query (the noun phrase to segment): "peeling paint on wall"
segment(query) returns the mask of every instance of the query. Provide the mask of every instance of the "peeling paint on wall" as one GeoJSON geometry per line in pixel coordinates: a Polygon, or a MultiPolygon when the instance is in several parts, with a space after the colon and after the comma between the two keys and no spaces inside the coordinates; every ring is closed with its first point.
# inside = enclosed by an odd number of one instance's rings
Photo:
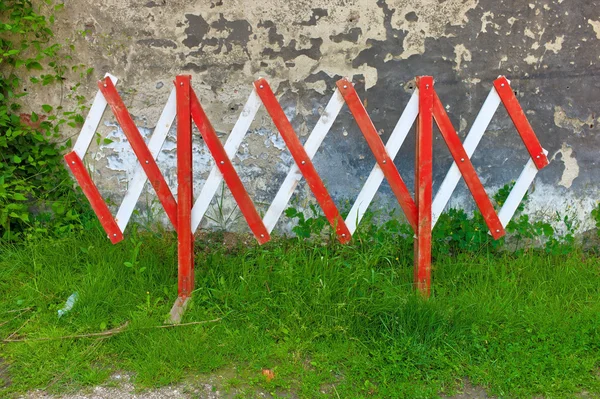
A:
{"type": "MultiPolygon", "coordinates": [[[[108,71],[120,77],[118,89],[145,137],[150,134],[163,107],[176,74],[192,74],[192,84],[221,139],[225,140],[258,77],[267,77],[301,140],[305,140],[334,90],[336,80],[344,76],[351,78],[383,140],[387,139],[415,87],[414,77],[422,74],[434,75],[436,88],[452,120],[464,139],[494,80],[499,74],[506,74],[543,145],[555,158],[538,176],[529,209],[542,215],[568,210],[560,199],[569,198],[569,212],[575,210],[584,227],[591,198],[600,199],[600,133],[600,84],[595,77],[598,72],[600,21],[596,16],[600,1],[568,2],[545,0],[510,2],[491,0],[359,0],[348,2],[336,0],[299,1],[267,0],[262,2],[177,0],[156,1],[138,0],[81,1],[68,3],[56,24],[58,40],[72,40],[77,50],[75,61],[95,68],[95,75],[81,86],[89,100],[96,91],[95,80],[108,71]]],[[[353,199],[375,162],[347,109],[342,111],[314,161],[337,202],[353,199]]],[[[233,163],[256,202],[269,202],[292,161],[266,112],[260,110],[233,163]]],[[[497,112],[474,158],[481,179],[491,191],[517,177],[527,156],[505,111],[497,112]]],[[[86,159],[96,178],[102,178],[101,190],[114,196],[122,195],[137,164],[112,115],[105,113],[105,124],[97,133],[114,141],[109,145],[92,145],[96,156],[86,159]]],[[[410,134],[395,162],[410,187],[413,183],[414,139],[410,134]]],[[[194,167],[199,189],[212,164],[208,152],[196,133],[194,167]]],[[[452,161],[442,142],[435,140],[434,184],[439,185],[452,161]]],[[[174,191],[174,137],[172,131],[162,155],[163,169],[174,191]]],[[[24,108],[60,102],[59,92],[30,93],[24,100],[24,108]]],[[[382,187],[377,202],[386,207],[395,202],[389,188],[382,187]]],[[[455,195],[456,204],[469,207],[469,195],[463,187],[455,195]]],[[[302,204],[312,197],[302,183],[294,200],[302,204]]]]}
{"type": "Polygon", "coordinates": [[[600,39],[600,21],[596,21],[589,19],[586,21],[592,26],[595,33],[597,39],[600,39]]]}
{"type": "Polygon", "coordinates": [[[591,114],[587,119],[583,120],[576,118],[567,116],[567,115],[563,108],[559,106],[555,106],[554,115],[554,122],[557,126],[571,130],[574,134],[580,134],[583,132],[583,128],[587,126],[593,125],[594,120],[591,114]]]}
{"type": "Polygon", "coordinates": [[[448,36],[446,30],[448,26],[463,26],[470,21],[466,14],[470,10],[476,7],[479,1],[475,0],[459,1],[452,0],[448,0],[441,2],[434,0],[421,0],[423,1],[406,3],[402,2],[390,2],[396,7],[393,12],[391,22],[392,26],[397,27],[407,32],[403,42],[404,51],[398,55],[398,59],[406,59],[413,55],[425,53],[425,42],[427,38],[439,38],[448,36]],[[413,21],[409,20],[406,16],[413,13],[418,17],[413,21]]]}
{"type": "Polygon", "coordinates": [[[456,56],[455,60],[456,66],[455,70],[456,69],[457,71],[461,69],[461,65],[463,61],[467,61],[467,62],[472,60],[472,56],[470,51],[462,44],[458,44],[460,45],[456,45],[454,51],[456,56]]]}
{"type": "Polygon", "coordinates": [[[579,166],[577,160],[573,154],[573,149],[564,143],[562,147],[552,158],[554,160],[556,159],[557,155],[561,154],[561,159],[564,165],[564,170],[562,174],[561,178],[558,184],[566,188],[570,188],[573,182],[579,175],[579,166]]]}
{"type": "Polygon", "coordinates": [[[557,36],[555,40],[551,42],[548,42],[544,45],[546,49],[555,53],[557,53],[562,49],[562,45],[564,41],[564,35],[562,36],[557,36]]]}

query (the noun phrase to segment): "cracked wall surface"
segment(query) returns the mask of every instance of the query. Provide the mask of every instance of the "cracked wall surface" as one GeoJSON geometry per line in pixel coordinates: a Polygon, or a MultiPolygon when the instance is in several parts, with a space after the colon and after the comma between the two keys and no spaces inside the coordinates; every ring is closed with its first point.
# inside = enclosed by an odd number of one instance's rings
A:
{"type": "MultiPolygon", "coordinates": [[[[590,228],[589,212],[600,198],[600,134],[598,63],[600,55],[600,1],[571,2],[562,0],[394,0],[260,1],[107,0],[103,2],[81,1],[68,3],[57,22],[58,37],[75,40],[76,61],[96,68],[83,88],[90,102],[96,90],[96,81],[107,71],[121,78],[117,87],[143,134],[148,138],[166,101],[176,74],[191,74],[193,86],[223,142],[239,115],[257,77],[267,78],[302,141],[306,139],[335,88],[335,81],[344,76],[351,78],[384,142],[388,137],[414,89],[414,76],[433,75],[438,93],[462,139],[468,131],[497,75],[506,74],[543,146],[549,151],[550,165],[539,173],[532,189],[528,211],[541,217],[554,217],[556,212],[573,214],[581,222],[580,229],[590,228]]],[[[375,161],[345,106],[315,158],[316,167],[339,206],[354,199],[375,161]]],[[[262,212],[273,198],[293,160],[266,113],[261,108],[233,163],[262,212]]],[[[472,160],[489,194],[518,177],[528,155],[503,107],[499,108],[472,160]]],[[[137,163],[112,115],[106,112],[99,134],[114,141],[109,144],[93,145],[87,161],[102,192],[119,204],[137,163]]],[[[452,160],[438,132],[434,130],[434,191],[441,182],[452,160]]],[[[414,185],[414,137],[410,134],[395,162],[410,188],[414,185]]],[[[196,191],[200,188],[213,162],[198,136],[194,144],[196,191]]],[[[161,167],[175,192],[175,143],[173,130],[159,159],[161,167]]],[[[473,201],[462,182],[449,205],[473,209],[473,201]]],[[[398,207],[385,182],[374,202],[373,208],[398,207]]],[[[30,95],[31,104],[56,99],[57,92],[30,95]]],[[[302,182],[295,199],[300,206],[312,197],[302,182]]],[[[152,207],[152,195],[141,201],[142,210],[152,207]]],[[[226,194],[225,207],[233,207],[230,195],[226,194]]]]}

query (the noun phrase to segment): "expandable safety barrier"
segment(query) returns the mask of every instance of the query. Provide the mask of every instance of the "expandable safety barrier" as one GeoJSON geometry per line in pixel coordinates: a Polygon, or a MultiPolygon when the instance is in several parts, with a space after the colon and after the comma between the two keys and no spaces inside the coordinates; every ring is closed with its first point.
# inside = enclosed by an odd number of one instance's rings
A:
{"type": "Polygon", "coordinates": [[[178,236],[179,298],[174,307],[182,308],[194,289],[193,236],[221,183],[225,182],[252,232],[260,244],[267,242],[300,180],[304,178],[341,243],[349,242],[383,180],[387,180],[415,235],[415,286],[427,297],[430,293],[431,271],[431,232],[461,178],[465,181],[493,237],[497,239],[505,235],[505,229],[539,170],[548,165],[547,153],[540,144],[507,79],[502,76],[496,79],[464,142],[460,139],[435,91],[433,77],[427,76],[417,77],[417,86],[385,145],[379,135],[351,82],[345,78],[337,81],[337,87],[320,118],[303,146],[267,81],[261,78],[254,82],[254,88],[224,145],[220,141],[191,85],[191,76],[179,75],[151,137],[146,144],[116,89],[117,78],[108,74],[98,83],[99,89],[73,150],[65,159],[113,244],[120,241],[147,180],[149,180],[178,236]],[[312,160],[345,103],[348,107],[373,154],[377,161],[345,220],[341,215],[314,166],[312,160]],[[261,218],[231,161],[237,152],[262,103],[295,161],[265,215],[261,218]],[[502,102],[531,157],[528,161],[500,211],[496,212],[470,160],[494,114],[502,102]],[[107,105],[109,105],[139,161],[139,165],[115,217],[111,213],[84,165],[83,160],[107,105]],[[192,120],[197,127],[215,162],[201,191],[194,202],[192,188],[192,120]],[[174,119],[177,118],[177,201],[160,171],[156,160],[174,119]],[[416,120],[416,137],[415,199],[410,193],[393,161],[416,120]],[[434,120],[454,160],[436,195],[432,196],[432,137],[434,120]]]}

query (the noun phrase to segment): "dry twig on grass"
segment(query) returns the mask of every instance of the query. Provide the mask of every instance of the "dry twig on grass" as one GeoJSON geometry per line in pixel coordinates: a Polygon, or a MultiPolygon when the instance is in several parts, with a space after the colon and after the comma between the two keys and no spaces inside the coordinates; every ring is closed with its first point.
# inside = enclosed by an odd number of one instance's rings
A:
{"type": "Polygon", "coordinates": [[[147,329],[152,328],[166,328],[179,327],[184,326],[197,325],[215,322],[222,320],[222,318],[216,318],[216,319],[201,321],[190,322],[186,323],[172,324],[163,325],[148,327],[146,327],[147,329]]]}
{"type": "MultiPolygon", "coordinates": [[[[129,324],[129,320],[122,325],[113,329],[102,332],[75,335],[52,337],[28,338],[27,337],[11,339],[18,330],[11,334],[8,338],[1,341],[2,343],[23,342],[46,341],[71,339],[90,338],[95,338],[93,337],[102,338],[119,334],[125,331],[129,324]]],[[[139,328],[142,329],[165,328],[170,328],[204,324],[221,321],[223,318],[217,318],[211,320],[199,321],[177,324],[153,326],[139,328]]]]}
{"type": "Polygon", "coordinates": [[[25,307],[27,308],[15,309],[6,311],[3,313],[10,313],[21,312],[28,311],[33,309],[33,307],[25,307]]]}
{"type": "Polygon", "coordinates": [[[115,335],[120,333],[124,331],[129,324],[129,320],[122,325],[116,328],[102,332],[85,334],[74,335],[54,337],[27,338],[26,337],[22,338],[11,339],[14,333],[8,338],[3,340],[2,343],[14,342],[49,341],[54,340],[73,339],[93,337],[105,337],[115,335]]]}

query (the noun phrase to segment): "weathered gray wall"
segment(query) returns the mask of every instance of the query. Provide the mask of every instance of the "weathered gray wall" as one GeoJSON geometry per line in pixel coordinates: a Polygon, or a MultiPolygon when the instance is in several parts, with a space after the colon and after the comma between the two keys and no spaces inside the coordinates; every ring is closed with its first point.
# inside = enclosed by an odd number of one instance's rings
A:
{"type": "MultiPolygon", "coordinates": [[[[551,218],[555,212],[575,214],[589,228],[589,211],[600,198],[600,136],[598,131],[600,104],[599,62],[600,52],[600,1],[536,0],[365,0],[349,1],[227,0],[209,1],[159,0],[68,1],[58,21],[60,37],[74,39],[76,61],[96,68],[84,91],[91,101],[97,79],[108,71],[121,78],[118,87],[138,124],[150,133],[170,92],[174,75],[188,72],[211,121],[224,138],[232,127],[257,77],[267,77],[301,138],[305,140],[334,89],[336,80],[343,76],[352,77],[374,123],[386,140],[412,92],[415,75],[434,75],[435,86],[454,123],[464,137],[497,75],[507,75],[543,146],[549,151],[550,165],[538,174],[531,198],[530,211],[551,218]],[[84,38],[75,31],[86,31],[84,38]]],[[[344,109],[315,159],[318,170],[338,202],[354,198],[375,162],[348,111],[344,109]]],[[[256,201],[270,203],[292,160],[265,112],[261,110],[234,163],[256,201]]],[[[501,106],[474,156],[474,163],[489,193],[516,178],[528,156],[505,111],[501,106]]],[[[116,140],[108,145],[90,149],[96,155],[87,159],[103,192],[119,203],[136,160],[108,112],[101,134],[116,140]]],[[[408,184],[413,185],[414,139],[409,138],[395,161],[408,184]]],[[[434,183],[439,184],[452,161],[439,134],[435,140],[434,183]]],[[[195,173],[198,189],[212,165],[209,154],[198,139],[195,155],[195,173]]],[[[160,159],[169,182],[175,187],[175,143],[168,142],[160,159]]],[[[472,208],[472,202],[462,182],[451,203],[472,208]]],[[[391,190],[384,184],[375,203],[395,207],[391,190]]],[[[40,93],[27,101],[44,101],[57,93],[40,93]]],[[[307,198],[307,187],[301,186],[301,198],[307,198]]]]}

